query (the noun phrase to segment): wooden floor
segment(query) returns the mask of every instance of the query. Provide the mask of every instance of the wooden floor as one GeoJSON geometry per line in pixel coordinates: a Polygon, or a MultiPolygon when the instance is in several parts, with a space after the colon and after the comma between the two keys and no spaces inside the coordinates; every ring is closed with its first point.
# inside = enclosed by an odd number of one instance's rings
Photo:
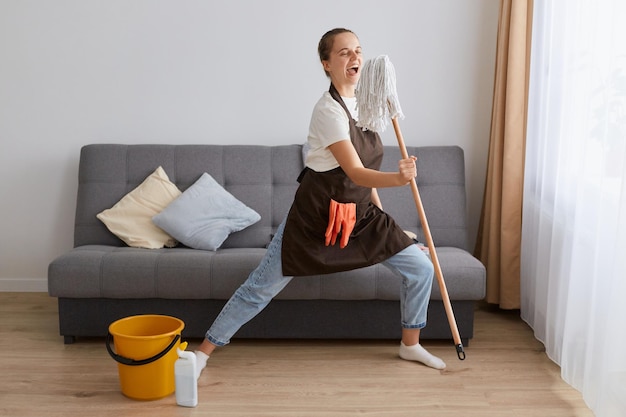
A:
{"type": "MultiPolygon", "coordinates": [[[[130,417],[135,416],[167,417],[174,416],[410,416],[551,417],[593,416],[578,392],[561,380],[559,368],[546,357],[541,344],[534,339],[531,331],[515,312],[504,312],[482,305],[477,312],[474,338],[466,349],[467,359],[459,362],[451,342],[424,341],[424,345],[447,362],[448,368],[441,372],[398,359],[396,341],[260,341],[236,340],[214,354],[199,381],[199,405],[195,408],[177,407],[174,395],[155,401],[134,401],[121,394],[116,364],[107,354],[103,339],[84,340],[65,346],[58,332],[56,300],[39,293],[0,293],[0,415],[13,417],[98,416],[130,417]]],[[[195,348],[200,340],[190,340],[190,347],[195,348]]]]}

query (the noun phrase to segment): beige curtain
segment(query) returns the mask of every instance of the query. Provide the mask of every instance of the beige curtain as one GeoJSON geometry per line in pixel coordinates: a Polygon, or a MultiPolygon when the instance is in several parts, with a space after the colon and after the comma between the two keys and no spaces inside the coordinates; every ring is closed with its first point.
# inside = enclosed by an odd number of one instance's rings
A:
{"type": "Polygon", "coordinates": [[[533,0],[501,0],[498,29],[494,91],[487,173],[484,197],[475,251],[475,255],[483,262],[487,271],[487,302],[497,304],[504,309],[520,309],[520,257],[521,235],[523,179],[530,50],[533,0]]]}

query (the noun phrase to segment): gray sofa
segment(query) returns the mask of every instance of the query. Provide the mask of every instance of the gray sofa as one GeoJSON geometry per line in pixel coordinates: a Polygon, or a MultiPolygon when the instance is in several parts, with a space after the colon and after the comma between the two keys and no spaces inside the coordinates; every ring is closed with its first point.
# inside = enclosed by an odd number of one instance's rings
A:
{"type": "MultiPolygon", "coordinates": [[[[50,263],[48,273],[49,296],[58,298],[60,332],[66,343],[73,343],[77,337],[105,336],[110,323],[122,317],[140,314],[162,314],[175,316],[186,322],[182,337],[201,338],[226,301],[259,262],[277,226],[287,213],[298,185],[296,179],[303,167],[302,145],[271,146],[245,145],[144,145],[92,144],[81,149],[73,248],[50,263]],[[244,230],[231,234],[217,251],[197,250],[182,246],[159,249],[129,248],[105,227],[95,214],[110,207],[138,185],[160,165],[182,192],[206,171],[232,194],[261,215],[261,220],[244,230]]],[[[399,339],[400,335],[400,316],[399,307],[400,279],[381,264],[349,272],[294,279],[270,305],[235,335],[240,338],[399,339]]],[[[463,150],[454,146],[409,148],[409,153],[417,156],[418,184],[463,343],[467,345],[472,336],[475,304],[485,296],[485,267],[468,252],[463,150]]],[[[420,241],[424,240],[411,191],[408,187],[379,190],[384,207],[404,229],[416,233],[420,241]]],[[[425,339],[452,339],[437,282],[435,278],[429,309],[428,325],[421,334],[425,339]]],[[[382,170],[395,171],[400,155],[397,148],[387,146],[382,170]]]]}

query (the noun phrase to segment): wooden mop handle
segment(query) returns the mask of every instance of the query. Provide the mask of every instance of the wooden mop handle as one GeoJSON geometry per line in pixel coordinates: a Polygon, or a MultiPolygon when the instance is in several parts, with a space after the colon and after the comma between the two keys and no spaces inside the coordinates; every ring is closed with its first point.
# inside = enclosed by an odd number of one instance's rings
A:
{"type": "MultiPolygon", "coordinates": [[[[458,357],[461,361],[465,359],[465,354],[454,315],[449,296],[432,237],[416,183],[415,178],[412,178],[410,182],[411,187],[421,223],[434,267],[446,313],[456,348],[458,357]]],[[[393,118],[392,122],[403,160],[409,158],[397,118],[393,118]]]]}

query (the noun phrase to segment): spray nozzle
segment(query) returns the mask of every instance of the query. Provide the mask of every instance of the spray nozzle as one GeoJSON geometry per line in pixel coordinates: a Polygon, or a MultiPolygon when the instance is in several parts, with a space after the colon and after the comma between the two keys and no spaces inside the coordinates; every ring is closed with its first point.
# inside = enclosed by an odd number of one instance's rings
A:
{"type": "Polygon", "coordinates": [[[179,357],[179,358],[191,360],[195,363],[196,358],[194,353],[190,351],[185,350],[188,344],[188,342],[182,342],[177,349],[177,353],[179,357]]]}

